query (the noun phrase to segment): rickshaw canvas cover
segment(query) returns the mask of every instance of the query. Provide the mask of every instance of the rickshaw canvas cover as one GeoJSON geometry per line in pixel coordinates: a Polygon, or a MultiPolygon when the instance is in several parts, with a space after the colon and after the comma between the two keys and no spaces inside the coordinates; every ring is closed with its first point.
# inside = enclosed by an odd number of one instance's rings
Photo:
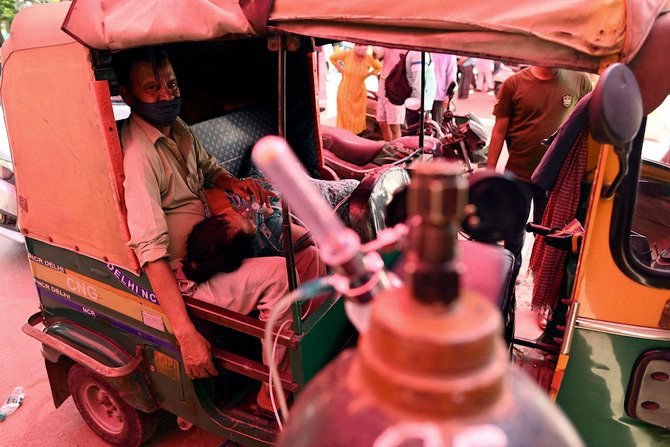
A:
{"type": "Polygon", "coordinates": [[[222,37],[257,35],[264,32],[271,0],[106,0],[93,1],[89,0],[74,0],[61,29],[90,48],[116,50],[126,48],[175,42],[199,41],[222,37]]]}
{"type": "Polygon", "coordinates": [[[553,65],[557,64],[569,68],[597,72],[602,60],[610,62],[618,60],[628,61],[636,54],[660,11],[667,9],[667,0],[517,0],[510,2],[487,0],[476,2],[422,0],[390,3],[384,0],[345,0],[314,2],[310,0],[274,0],[268,24],[285,31],[338,40],[357,39],[416,49],[437,49],[540,64],[553,65]]]}
{"type": "Polygon", "coordinates": [[[129,239],[123,204],[123,177],[122,156],[112,109],[109,89],[106,81],[96,81],[91,67],[89,50],[67,36],[53,23],[61,23],[69,7],[68,3],[49,4],[42,8],[25,8],[15,19],[9,44],[3,47],[2,98],[15,171],[19,211],[19,226],[26,236],[58,246],[134,271],[139,269],[137,260],[126,244],[129,239]]]}

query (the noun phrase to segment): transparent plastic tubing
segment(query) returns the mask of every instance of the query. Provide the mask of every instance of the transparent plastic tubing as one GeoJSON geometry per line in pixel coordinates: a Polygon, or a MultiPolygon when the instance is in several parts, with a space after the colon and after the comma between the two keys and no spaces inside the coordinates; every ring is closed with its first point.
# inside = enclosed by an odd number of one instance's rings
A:
{"type": "MultiPolygon", "coordinates": [[[[360,286],[369,281],[372,274],[366,267],[361,249],[360,239],[354,231],[345,227],[315,187],[310,183],[306,172],[284,139],[276,136],[265,136],[257,142],[252,152],[252,159],[278,188],[294,212],[310,231],[320,251],[322,259],[340,274],[348,277],[354,286],[360,286]]],[[[372,292],[351,298],[357,301],[366,302],[372,298],[372,292]]]]}

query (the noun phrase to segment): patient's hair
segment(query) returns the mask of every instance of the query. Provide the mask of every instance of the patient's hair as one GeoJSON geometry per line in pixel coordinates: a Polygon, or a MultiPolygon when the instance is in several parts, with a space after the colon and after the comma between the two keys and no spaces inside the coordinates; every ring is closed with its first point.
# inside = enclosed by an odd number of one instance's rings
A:
{"type": "Polygon", "coordinates": [[[186,277],[190,280],[199,283],[207,281],[217,272],[232,272],[238,269],[244,259],[250,257],[253,236],[232,227],[227,220],[214,216],[205,219],[194,226],[187,239],[186,256],[182,261],[182,269],[186,277]]]}
{"type": "Polygon", "coordinates": [[[130,87],[130,72],[133,65],[137,62],[146,62],[155,63],[157,67],[161,67],[169,58],[167,51],[159,47],[140,47],[126,50],[122,50],[112,54],[112,66],[118,82],[120,86],[130,87]]]}

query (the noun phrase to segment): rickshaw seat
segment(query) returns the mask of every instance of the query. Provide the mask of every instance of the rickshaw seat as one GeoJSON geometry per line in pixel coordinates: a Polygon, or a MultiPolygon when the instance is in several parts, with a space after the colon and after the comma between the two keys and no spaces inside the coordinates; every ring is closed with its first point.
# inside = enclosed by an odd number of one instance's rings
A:
{"type": "MultiPolygon", "coordinates": [[[[274,121],[274,116],[268,108],[257,106],[242,109],[191,125],[191,129],[204,145],[207,151],[218,159],[222,166],[235,176],[239,178],[250,177],[262,177],[262,173],[251,163],[250,154],[255,143],[264,136],[277,133],[277,127],[274,121]]],[[[360,182],[352,179],[344,179],[332,181],[312,179],[313,184],[332,207],[334,207],[353,192],[360,182]]]]}
{"type": "Polygon", "coordinates": [[[253,145],[264,136],[277,133],[277,126],[269,109],[261,107],[250,107],[194,124],[190,126],[193,131],[201,141],[208,152],[217,158],[222,165],[233,175],[239,178],[249,176],[251,167],[250,154],[253,145]]]}

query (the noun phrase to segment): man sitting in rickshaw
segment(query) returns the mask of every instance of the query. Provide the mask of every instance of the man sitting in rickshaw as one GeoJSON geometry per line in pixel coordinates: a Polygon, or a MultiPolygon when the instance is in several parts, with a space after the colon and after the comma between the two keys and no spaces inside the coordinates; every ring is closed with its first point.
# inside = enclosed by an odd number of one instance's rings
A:
{"type": "MultiPolygon", "coordinates": [[[[131,109],[131,115],[121,128],[121,139],[124,155],[124,184],[127,219],[131,237],[130,243],[148,277],[178,341],[187,375],[193,379],[217,375],[211,356],[210,344],[195,328],[187,313],[182,294],[245,314],[258,308],[261,320],[266,320],[273,306],[288,290],[285,260],[280,257],[245,259],[239,269],[231,273],[218,272],[208,281],[198,284],[181,277],[177,281],[175,273],[186,251],[186,240],[192,228],[208,215],[203,189],[205,181],[249,200],[270,206],[269,197],[274,194],[253,179],[239,180],[218,165],[217,160],[208,153],[186,124],[178,117],[181,99],[176,77],[166,53],[149,48],[140,48],[116,53],[113,60],[121,96],[131,109]]],[[[296,254],[296,265],[300,279],[304,281],[326,274],[315,247],[307,247],[296,254]]],[[[281,367],[287,360],[285,348],[277,354],[281,367]]],[[[259,406],[266,407],[267,399],[259,394],[259,406]]],[[[281,316],[284,321],[291,318],[290,309],[281,316]]]]}

